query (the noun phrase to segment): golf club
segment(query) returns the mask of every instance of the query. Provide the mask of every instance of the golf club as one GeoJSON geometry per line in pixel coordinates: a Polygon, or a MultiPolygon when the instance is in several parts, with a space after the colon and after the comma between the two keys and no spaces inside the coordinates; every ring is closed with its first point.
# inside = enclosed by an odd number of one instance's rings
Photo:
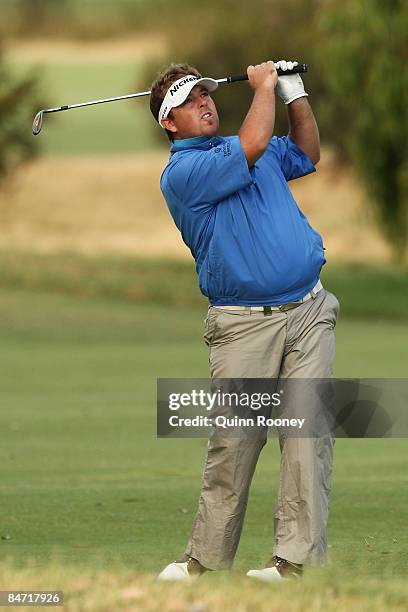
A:
{"type": "MultiPolygon", "coordinates": [[[[135,93],[126,95],[103,99],[62,106],[54,108],[40,110],[35,116],[32,127],[32,131],[34,135],[38,135],[41,131],[43,124],[45,114],[57,112],[88,106],[133,98],[141,97],[150,95],[151,91],[145,91],[143,92],[135,93]]],[[[279,76],[307,72],[308,68],[308,64],[298,64],[291,69],[285,70],[278,68],[277,72],[279,76]]],[[[242,75],[224,77],[216,80],[220,84],[225,83],[227,84],[235,82],[248,80],[247,74],[240,74],[242,75]]]]}

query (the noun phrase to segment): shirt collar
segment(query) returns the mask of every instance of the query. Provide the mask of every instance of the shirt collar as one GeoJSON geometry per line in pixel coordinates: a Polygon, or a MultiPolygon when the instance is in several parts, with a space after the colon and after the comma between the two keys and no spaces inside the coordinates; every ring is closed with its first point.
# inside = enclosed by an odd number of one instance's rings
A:
{"type": "Polygon", "coordinates": [[[211,141],[215,141],[218,137],[216,136],[211,139],[205,136],[199,136],[183,139],[175,140],[170,148],[172,153],[183,150],[192,148],[198,145],[202,145],[211,141]]]}

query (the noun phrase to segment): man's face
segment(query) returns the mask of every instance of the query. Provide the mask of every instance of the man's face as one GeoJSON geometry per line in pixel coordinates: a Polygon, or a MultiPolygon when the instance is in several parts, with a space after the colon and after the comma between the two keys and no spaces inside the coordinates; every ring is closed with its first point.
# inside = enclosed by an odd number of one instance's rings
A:
{"type": "Polygon", "coordinates": [[[215,105],[206,88],[201,85],[197,85],[192,89],[184,102],[179,106],[172,109],[168,118],[163,120],[162,122],[166,129],[172,132],[175,140],[198,136],[206,136],[210,138],[216,135],[218,131],[219,123],[218,114],[215,105]]]}

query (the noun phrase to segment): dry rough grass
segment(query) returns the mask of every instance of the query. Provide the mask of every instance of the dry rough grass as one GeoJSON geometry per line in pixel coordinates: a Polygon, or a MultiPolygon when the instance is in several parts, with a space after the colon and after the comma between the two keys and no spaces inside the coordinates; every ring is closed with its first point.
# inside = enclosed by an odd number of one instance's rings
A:
{"type": "Polygon", "coordinates": [[[107,253],[112,252],[145,255],[183,256],[187,250],[170,218],[160,192],[158,180],[166,161],[167,154],[154,153],[141,156],[121,157],[42,159],[28,165],[17,173],[3,191],[0,206],[0,221],[2,228],[0,243],[2,247],[26,248],[44,252],[59,250],[70,250],[88,254],[107,253]]]}
{"type": "MultiPolygon", "coordinates": [[[[159,177],[169,155],[164,151],[140,155],[85,158],[42,158],[23,167],[4,185],[0,193],[0,247],[48,252],[70,250],[86,254],[115,253],[143,256],[191,257],[171,219],[159,188],[159,177]]],[[[337,169],[329,151],[325,151],[317,173],[290,183],[295,198],[313,226],[323,235],[328,260],[368,262],[385,262],[391,259],[391,251],[375,228],[364,196],[351,171],[337,169]]]]}

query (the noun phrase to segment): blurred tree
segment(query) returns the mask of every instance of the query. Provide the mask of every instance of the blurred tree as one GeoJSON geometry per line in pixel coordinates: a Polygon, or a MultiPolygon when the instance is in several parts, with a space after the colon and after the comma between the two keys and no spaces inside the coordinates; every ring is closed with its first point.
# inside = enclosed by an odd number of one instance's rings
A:
{"type": "Polygon", "coordinates": [[[37,153],[37,145],[31,131],[32,120],[35,113],[41,107],[34,79],[26,78],[18,80],[12,77],[4,61],[2,48],[0,43],[0,177],[5,175],[7,171],[14,167],[22,161],[37,153]]]}
{"type": "Polygon", "coordinates": [[[345,0],[340,3],[333,0],[326,3],[321,26],[322,35],[320,40],[326,80],[333,102],[326,107],[326,123],[332,126],[330,130],[331,141],[350,159],[354,161],[359,176],[373,202],[379,227],[393,247],[397,259],[402,260],[406,252],[408,240],[408,52],[407,42],[408,22],[408,3],[404,0],[345,0]]]}
{"type": "Polygon", "coordinates": [[[45,33],[47,34],[52,33],[56,28],[59,32],[67,15],[67,11],[71,8],[67,0],[33,0],[17,0],[17,5],[19,16],[19,22],[17,30],[20,35],[31,36],[38,36],[45,33]]]}
{"type": "Polygon", "coordinates": [[[29,39],[42,37],[84,40],[135,35],[141,32],[157,31],[157,17],[161,12],[165,0],[94,0],[2,0],[2,18],[0,22],[0,33],[9,37],[29,39]]]}

